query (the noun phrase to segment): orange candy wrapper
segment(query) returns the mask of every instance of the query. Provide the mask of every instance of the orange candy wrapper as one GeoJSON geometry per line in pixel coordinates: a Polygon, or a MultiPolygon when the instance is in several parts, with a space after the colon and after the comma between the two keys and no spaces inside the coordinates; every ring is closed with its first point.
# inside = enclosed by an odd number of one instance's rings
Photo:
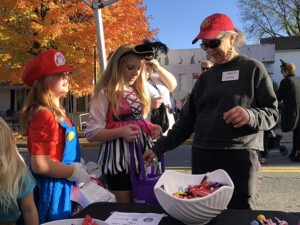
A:
{"type": "Polygon", "coordinates": [[[93,222],[93,218],[91,216],[87,215],[86,215],[83,221],[82,225],[98,225],[98,222],[97,224],[94,220],[93,222]]]}

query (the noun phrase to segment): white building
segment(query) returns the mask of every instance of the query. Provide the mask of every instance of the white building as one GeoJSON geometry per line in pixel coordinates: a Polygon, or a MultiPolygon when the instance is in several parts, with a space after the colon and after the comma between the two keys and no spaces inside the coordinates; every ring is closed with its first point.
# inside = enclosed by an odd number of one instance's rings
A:
{"type": "Polygon", "coordinates": [[[279,84],[282,79],[282,76],[280,72],[280,59],[284,60],[286,62],[290,62],[296,65],[296,75],[300,76],[300,36],[294,36],[292,37],[287,37],[267,38],[261,39],[261,44],[274,44],[275,46],[275,61],[273,67],[274,67],[274,71],[273,80],[277,83],[279,84]]]}

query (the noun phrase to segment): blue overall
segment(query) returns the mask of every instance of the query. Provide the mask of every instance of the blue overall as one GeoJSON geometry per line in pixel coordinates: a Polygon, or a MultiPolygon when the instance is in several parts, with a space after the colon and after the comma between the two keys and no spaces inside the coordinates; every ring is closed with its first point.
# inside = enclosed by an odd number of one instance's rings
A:
{"type": "MultiPolygon", "coordinates": [[[[41,224],[46,222],[51,221],[70,218],[72,215],[72,207],[70,198],[74,182],[71,182],[66,179],[56,178],[51,178],[35,174],[33,175],[37,181],[37,185],[34,192],[35,200],[37,207],[39,215],[39,221],[41,224]]],[[[64,121],[60,121],[60,126],[65,128],[65,146],[64,153],[62,159],[62,163],[69,165],[75,162],[80,162],[81,155],[80,151],[80,147],[76,130],[76,126],[69,126],[64,119],[64,121]]]]}

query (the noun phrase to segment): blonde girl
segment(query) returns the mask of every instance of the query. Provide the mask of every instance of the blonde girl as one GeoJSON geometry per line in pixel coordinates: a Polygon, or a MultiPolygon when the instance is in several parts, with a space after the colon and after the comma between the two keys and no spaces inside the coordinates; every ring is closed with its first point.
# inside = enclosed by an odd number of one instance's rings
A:
{"type": "MultiPolygon", "coordinates": [[[[140,143],[142,152],[153,145],[152,139],[157,138],[161,133],[161,128],[146,121],[145,118],[149,111],[150,107],[150,99],[145,86],[145,71],[144,58],[149,54],[153,54],[152,50],[148,51],[138,51],[137,46],[131,45],[121,45],[110,57],[107,67],[101,77],[95,88],[94,95],[91,103],[89,116],[87,126],[86,133],[88,141],[101,141],[100,154],[98,160],[106,180],[109,190],[115,194],[117,202],[131,202],[131,185],[129,172],[130,158],[130,153],[129,144],[133,142],[135,157],[137,159],[136,152],[138,143],[140,143]]],[[[135,165],[138,166],[137,160],[135,165]]]]}
{"type": "Polygon", "coordinates": [[[35,186],[35,182],[22,157],[19,153],[13,136],[9,127],[5,121],[0,117],[0,191],[0,225],[13,225],[19,219],[23,218],[24,224],[27,225],[39,225],[38,215],[33,196],[33,190],[35,186]]]}

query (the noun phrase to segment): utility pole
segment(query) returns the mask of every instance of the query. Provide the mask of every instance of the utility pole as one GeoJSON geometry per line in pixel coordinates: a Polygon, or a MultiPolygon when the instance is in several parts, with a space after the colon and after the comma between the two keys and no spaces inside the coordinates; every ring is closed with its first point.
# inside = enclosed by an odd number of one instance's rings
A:
{"type": "Polygon", "coordinates": [[[92,2],[91,2],[88,0],[83,0],[84,2],[94,10],[94,16],[96,28],[97,44],[98,48],[98,52],[100,63],[100,74],[101,72],[101,75],[105,68],[107,63],[106,56],[106,51],[105,47],[104,34],[102,17],[102,13],[101,9],[113,3],[119,1],[117,0],[92,0],[92,2]]]}

